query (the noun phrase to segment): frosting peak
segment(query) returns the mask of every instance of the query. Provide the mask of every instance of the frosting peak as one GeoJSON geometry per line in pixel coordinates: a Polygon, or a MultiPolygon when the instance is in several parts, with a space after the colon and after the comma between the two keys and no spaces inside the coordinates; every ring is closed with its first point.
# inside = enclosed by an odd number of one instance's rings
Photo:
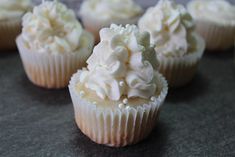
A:
{"type": "Polygon", "coordinates": [[[92,13],[93,11],[96,18],[103,20],[108,20],[113,19],[111,20],[118,19],[125,19],[132,18],[138,16],[142,13],[142,10],[140,6],[136,4],[133,0],[88,0],[84,1],[82,6],[81,7],[81,14],[88,15],[92,13]],[[95,15],[100,15],[98,16],[95,15]]]}
{"type": "Polygon", "coordinates": [[[150,44],[150,38],[148,32],[140,33],[135,25],[126,25],[126,27],[123,27],[112,24],[110,28],[103,28],[100,32],[100,36],[101,40],[99,44],[95,47],[92,55],[87,61],[88,65],[87,70],[83,70],[80,79],[81,83],[85,83],[85,87],[95,91],[100,98],[104,99],[107,97],[111,100],[120,100],[121,96],[134,97],[149,98],[155,94],[156,90],[156,83],[155,78],[154,71],[157,67],[157,62],[154,49],[150,44]]]}
{"type": "Polygon", "coordinates": [[[223,0],[193,0],[195,1],[191,1],[188,5],[188,8],[193,17],[197,18],[199,17],[203,19],[209,20],[214,22],[221,23],[230,24],[235,25],[235,6],[231,4],[227,1],[223,0]]]}
{"type": "Polygon", "coordinates": [[[148,31],[151,35],[151,42],[156,45],[156,52],[161,54],[167,56],[177,57],[185,55],[188,51],[192,45],[189,44],[192,39],[192,33],[194,29],[194,22],[192,18],[183,5],[176,4],[174,1],[164,0],[160,0],[156,6],[148,9],[147,11],[139,21],[139,27],[141,31],[148,31]]]}
{"type": "Polygon", "coordinates": [[[28,47],[36,50],[41,53],[47,52],[52,53],[58,53],[75,52],[78,48],[81,34],[83,30],[75,15],[73,11],[69,9],[63,4],[56,1],[45,1],[40,5],[34,8],[33,12],[27,13],[23,18],[23,27],[22,36],[24,40],[28,47]]]}
{"type": "Polygon", "coordinates": [[[15,18],[20,18],[30,7],[31,9],[31,1],[29,0],[0,0],[0,20],[5,20],[15,18]]]}

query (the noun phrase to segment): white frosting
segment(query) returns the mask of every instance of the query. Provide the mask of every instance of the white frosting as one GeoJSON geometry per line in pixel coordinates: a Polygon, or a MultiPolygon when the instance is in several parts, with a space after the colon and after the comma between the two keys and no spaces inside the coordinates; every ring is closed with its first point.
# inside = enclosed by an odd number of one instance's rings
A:
{"type": "Polygon", "coordinates": [[[104,21],[114,20],[121,19],[127,19],[139,16],[142,12],[142,10],[140,6],[136,4],[133,0],[87,0],[83,2],[81,7],[80,14],[85,16],[89,15],[95,17],[93,18],[98,19],[104,21]]]}
{"type": "Polygon", "coordinates": [[[20,18],[31,6],[31,1],[29,0],[0,0],[0,20],[6,20],[14,18],[20,18]]]}
{"type": "Polygon", "coordinates": [[[197,18],[202,19],[209,20],[218,23],[226,24],[230,24],[235,25],[235,6],[231,4],[227,1],[223,0],[192,0],[188,5],[189,12],[191,13],[193,17],[197,19],[197,18]]]}
{"type": "Polygon", "coordinates": [[[93,53],[87,61],[88,65],[87,70],[83,70],[81,75],[80,80],[85,86],[87,88],[95,91],[98,96],[103,99],[107,97],[111,100],[117,101],[123,96],[132,97],[149,98],[155,94],[156,90],[156,82],[155,78],[154,71],[157,67],[157,62],[155,54],[154,47],[150,46],[150,40],[149,33],[145,32],[141,34],[135,25],[126,25],[126,27],[123,27],[112,24],[110,28],[103,28],[100,32],[100,36],[101,40],[99,44],[95,47],[93,53]]]}
{"type": "Polygon", "coordinates": [[[27,13],[23,18],[23,28],[22,35],[23,39],[30,49],[36,50],[35,52],[43,53],[47,52],[52,53],[58,53],[75,52],[78,48],[81,35],[83,30],[75,15],[73,11],[69,9],[63,4],[56,1],[50,2],[52,1],[47,1],[34,8],[33,12],[27,13]]]}
{"type": "Polygon", "coordinates": [[[194,22],[192,18],[185,8],[181,5],[175,3],[175,2],[167,0],[160,0],[158,4],[154,7],[149,8],[140,20],[138,24],[141,31],[148,31],[151,36],[151,42],[156,45],[156,52],[162,55],[174,57],[178,57],[183,56],[188,53],[193,45],[193,39],[192,35],[194,28],[194,22]]]}

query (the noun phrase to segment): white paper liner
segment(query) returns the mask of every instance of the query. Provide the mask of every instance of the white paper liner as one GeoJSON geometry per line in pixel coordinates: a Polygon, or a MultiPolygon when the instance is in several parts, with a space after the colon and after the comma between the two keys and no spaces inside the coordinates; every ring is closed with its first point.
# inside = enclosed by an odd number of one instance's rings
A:
{"type": "Polygon", "coordinates": [[[26,74],[31,81],[32,82],[37,85],[46,88],[63,88],[67,86],[71,77],[77,70],[78,69],[86,66],[86,61],[90,55],[91,54],[94,43],[94,42],[93,38],[91,34],[87,32],[84,32],[84,37],[88,38],[90,42],[86,45],[80,48],[79,52],[74,53],[70,52],[62,54],[53,53],[53,54],[48,53],[44,53],[32,52],[32,50],[27,49],[24,44],[21,36],[18,37],[16,41],[20,54],[26,74]]]}
{"type": "Polygon", "coordinates": [[[86,99],[82,98],[76,88],[76,85],[79,81],[81,71],[78,71],[71,79],[69,86],[69,89],[73,104],[74,108],[76,122],[81,131],[86,135],[93,141],[99,144],[103,144],[109,146],[118,147],[122,147],[128,145],[134,144],[142,140],[149,135],[156,123],[157,118],[159,114],[160,108],[164,101],[167,94],[168,89],[166,80],[161,74],[157,73],[158,79],[158,83],[162,90],[158,96],[155,101],[150,101],[149,104],[145,104],[134,107],[120,109],[118,106],[115,108],[104,108],[98,107],[94,104],[90,102],[86,99]]]}
{"type": "Polygon", "coordinates": [[[159,71],[166,79],[167,80],[170,87],[179,87],[185,85],[191,81],[196,72],[198,65],[198,64],[202,57],[205,47],[205,43],[203,39],[198,35],[195,35],[197,42],[197,49],[196,51],[182,57],[177,57],[173,58],[169,57],[166,57],[162,55],[158,55],[157,57],[159,62],[159,71]]]}
{"type": "Polygon", "coordinates": [[[235,26],[226,25],[222,24],[218,24],[214,22],[197,19],[196,20],[196,31],[205,39],[206,43],[206,48],[209,50],[224,50],[232,47],[234,43],[235,39],[235,26]]]}
{"type": "Polygon", "coordinates": [[[126,25],[127,24],[137,24],[138,19],[139,21],[140,16],[134,17],[135,18],[124,19],[120,19],[114,20],[116,19],[111,19],[107,21],[101,21],[96,19],[98,18],[93,18],[92,16],[86,15],[80,15],[84,26],[86,30],[92,33],[95,37],[95,40],[97,44],[100,41],[99,32],[101,28],[108,27],[113,23],[116,24],[126,25]]]}
{"type": "Polygon", "coordinates": [[[20,34],[21,30],[21,20],[20,18],[18,19],[4,21],[0,21],[0,50],[5,50],[14,49],[16,48],[16,44],[15,41],[16,37],[20,34]]]}

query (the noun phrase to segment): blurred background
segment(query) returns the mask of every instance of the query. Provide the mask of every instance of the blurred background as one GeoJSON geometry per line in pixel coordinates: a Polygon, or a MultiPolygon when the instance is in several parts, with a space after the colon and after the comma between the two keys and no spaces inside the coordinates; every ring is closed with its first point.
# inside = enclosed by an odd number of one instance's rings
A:
{"type": "MultiPolygon", "coordinates": [[[[79,4],[84,0],[58,0],[65,3],[71,8],[75,10],[79,10],[78,9],[80,5],[79,4]],[[76,3],[79,5],[74,5],[76,3]]],[[[149,6],[154,5],[160,0],[134,0],[143,6],[145,8],[147,8],[149,6]]],[[[175,1],[183,4],[187,4],[188,1],[189,3],[189,0],[177,0],[175,1]]],[[[36,4],[41,3],[42,0],[33,0],[36,4]]],[[[235,4],[235,0],[227,0],[229,1],[234,4],[235,4]]]]}

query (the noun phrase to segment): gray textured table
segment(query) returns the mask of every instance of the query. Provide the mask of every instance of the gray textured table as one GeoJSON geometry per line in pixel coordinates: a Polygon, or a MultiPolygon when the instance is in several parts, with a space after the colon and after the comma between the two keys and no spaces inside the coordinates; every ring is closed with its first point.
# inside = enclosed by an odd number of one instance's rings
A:
{"type": "Polygon", "coordinates": [[[201,157],[205,156],[218,157],[231,157],[235,156],[235,74],[235,67],[232,60],[233,54],[230,49],[230,52],[207,54],[203,58],[196,76],[192,82],[187,86],[183,88],[171,90],[163,107],[158,124],[148,139],[136,145],[123,148],[111,148],[95,144],[82,134],[75,124],[74,120],[73,109],[69,94],[67,89],[61,90],[48,90],[36,87],[30,83],[25,74],[18,53],[16,52],[1,52],[0,55],[0,151],[0,157],[42,157],[49,156],[56,157],[99,156],[103,157],[118,156],[162,156],[181,157],[196,156],[201,157]]]}

